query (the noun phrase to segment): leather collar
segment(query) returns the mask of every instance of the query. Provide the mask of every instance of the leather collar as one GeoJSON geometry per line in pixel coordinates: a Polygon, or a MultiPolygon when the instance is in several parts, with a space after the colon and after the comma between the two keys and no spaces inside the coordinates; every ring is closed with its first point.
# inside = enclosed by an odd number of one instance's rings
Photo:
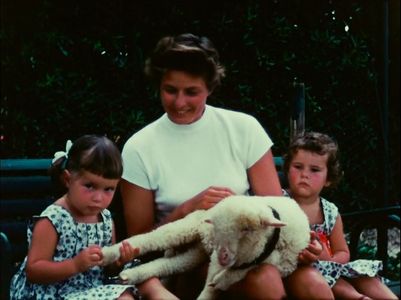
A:
{"type": "MultiPolygon", "coordinates": [[[[231,269],[236,270],[241,269],[245,269],[254,265],[257,265],[263,262],[273,251],[274,250],[279,239],[280,233],[280,227],[276,227],[271,237],[267,242],[265,245],[264,251],[262,252],[260,256],[256,258],[252,261],[247,263],[244,263],[238,266],[232,266],[231,269]]],[[[271,207],[273,214],[276,219],[280,220],[280,217],[278,213],[275,209],[271,207]]]]}

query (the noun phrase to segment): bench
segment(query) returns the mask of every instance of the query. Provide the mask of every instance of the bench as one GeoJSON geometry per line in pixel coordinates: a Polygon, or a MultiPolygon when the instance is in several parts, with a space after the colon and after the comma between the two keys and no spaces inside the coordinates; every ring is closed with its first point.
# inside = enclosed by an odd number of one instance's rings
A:
{"type": "MultiPolygon", "coordinates": [[[[0,189],[1,193],[0,204],[0,252],[1,266],[0,281],[1,299],[8,299],[10,279],[16,271],[19,263],[23,260],[27,252],[27,242],[26,229],[31,216],[40,214],[42,210],[55,200],[53,187],[47,172],[51,159],[0,159],[0,189]]],[[[358,239],[364,229],[376,228],[378,233],[377,238],[378,249],[373,256],[384,262],[385,267],[382,275],[386,278],[390,271],[387,265],[389,259],[387,253],[388,238],[387,230],[393,228],[400,228],[399,206],[387,208],[343,214],[345,227],[350,234],[350,248],[352,259],[359,258],[361,246],[358,239]]],[[[282,157],[274,157],[281,181],[285,179],[281,170],[283,163],[282,157]]],[[[114,215],[122,216],[120,203],[113,201],[111,208],[114,215]]],[[[400,283],[396,281],[386,282],[398,296],[400,283]]],[[[398,250],[398,261],[400,255],[398,250]]],[[[117,231],[122,230],[117,227],[117,231]]]]}
{"type": "Polygon", "coordinates": [[[50,204],[55,200],[53,196],[54,192],[52,186],[50,178],[46,172],[51,163],[51,159],[10,159],[10,160],[0,160],[0,172],[1,170],[0,185],[1,196],[0,205],[0,260],[1,299],[8,299],[9,285],[10,279],[17,270],[17,264],[23,260],[27,253],[27,237],[26,233],[28,222],[33,215],[39,214],[50,204]]]}

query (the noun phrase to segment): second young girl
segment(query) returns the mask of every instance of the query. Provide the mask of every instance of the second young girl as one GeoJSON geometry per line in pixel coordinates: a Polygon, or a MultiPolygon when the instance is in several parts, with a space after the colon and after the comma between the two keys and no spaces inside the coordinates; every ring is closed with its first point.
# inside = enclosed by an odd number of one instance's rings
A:
{"type": "Polygon", "coordinates": [[[107,208],[111,202],[122,172],[122,162],[119,150],[110,140],[105,137],[89,135],[78,138],[71,148],[71,141],[67,142],[67,148],[65,152],[56,152],[51,171],[52,177],[60,181],[66,189],[65,194],[44,210],[41,215],[34,218],[28,229],[29,251],[19,270],[12,279],[10,293],[10,299],[133,299],[137,292],[134,286],[111,284],[104,284],[108,270],[111,275],[117,274],[124,264],[132,260],[138,251],[125,242],[120,249],[120,259],[110,269],[106,270],[101,266],[102,262],[101,247],[115,243],[115,237],[114,226],[110,212],[107,208]]]}
{"type": "Polygon", "coordinates": [[[362,259],[350,262],[350,253],[344,236],[342,219],[335,205],[320,196],[321,191],[327,187],[332,187],[339,181],[341,174],[338,156],[338,147],[335,141],[325,134],[309,132],[295,138],[292,142],[284,161],[284,170],[288,178],[289,188],[288,193],[298,203],[308,216],[312,230],[316,232],[323,247],[323,251],[314,265],[324,276],[332,288],[333,293],[336,299],[398,299],[388,287],[382,283],[378,276],[378,272],[382,267],[381,261],[364,260],[362,259]]]}

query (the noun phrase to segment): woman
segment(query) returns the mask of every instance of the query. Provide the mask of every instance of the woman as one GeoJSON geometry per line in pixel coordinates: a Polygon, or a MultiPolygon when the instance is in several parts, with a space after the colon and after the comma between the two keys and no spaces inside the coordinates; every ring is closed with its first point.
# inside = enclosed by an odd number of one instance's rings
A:
{"type": "MultiPolygon", "coordinates": [[[[145,72],[155,83],[160,91],[161,102],[166,114],[133,135],[126,143],[123,150],[124,172],[121,187],[127,231],[128,236],[146,232],[161,224],[176,220],[197,209],[209,209],[226,197],[235,194],[278,195],[282,193],[271,150],[273,143],[257,120],[251,116],[241,113],[213,107],[206,104],[207,98],[220,83],[224,75],[224,68],[220,65],[218,53],[208,38],[187,34],[172,37],[165,37],[160,40],[151,57],[146,61],[145,72]]],[[[286,294],[283,283],[276,268],[270,265],[263,265],[248,273],[245,279],[232,287],[230,291],[248,298],[283,298],[286,294]]],[[[309,266],[300,267],[287,281],[289,292],[308,299],[319,298],[333,298],[330,289],[321,276],[309,266]]],[[[144,296],[153,297],[153,292],[165,289],[157,279],[151,279],[143,284],[140,289],[144,296]]],[[[300,260],[311,263],[322,250],[315,240],[300,260]]],[[[174,292],[179,296],[193,298],[197,293],[191,284],[183,283],[174,292]],[[189,287],[194,294],[190,295],[183,293],[183,287],[189,287]]]]}

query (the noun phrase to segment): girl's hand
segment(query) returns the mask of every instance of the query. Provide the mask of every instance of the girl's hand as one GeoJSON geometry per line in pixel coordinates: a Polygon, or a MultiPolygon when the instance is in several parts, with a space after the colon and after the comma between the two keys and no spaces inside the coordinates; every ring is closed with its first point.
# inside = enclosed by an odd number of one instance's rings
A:
{"type": "Polygon", "coordinates": [[[218,187],[212,186],[203,191],[191,199],[189,201],[191,205],[190,212],[200,209],[202,209],[206,210],[212,207],[222,200],[227,197],[235,194],[231,189],[223,187],[218,187]]]}
{"type": "Polygon", "coordinates": [[[120,256],[119,258],[115,263],[117,267],[120,267],[131,261],[136,257],[139,255],[139,248],[134,248],[125,240],[123,240],[120,249],[120,256]]]}
{"type": "Polygon", "coordinates": [[[311,232],[311,240],[307,248],[306,248],[299,254],[298,258],[298,262],[301,264],[310,264],[318,260],[318,259],[320,255],[323,250],[323,248],[320,242],[318,241],[316,232],[312,231],[311,232]]]}
{"type": "Polygon", "coordinates": [[[329,238],[323,233],[317,233],[318,235],[319,240],[323,248],[323,250],[320,255],[319,258],[320,260],[324,260],[328,261],[331,260],[333,255],[331,250],[329,238]]]}
{"type": "Polygon", "coordinates": [[[92,245],[88,247],[79,252],[73,259],[73,260],[78,271],[79,272],[84,272],[90,268],[94,266],[96,266],[101,265],[102,261],[102,258],[101,247],[97,245],[92,245]]]}
{"type": "Polygon", "coordinates": [[[331,253],[331,251],[324,242],[323,244],[322,242],[322,246],[323,250],[320,255],[319,258],[320,260],[331,261],[333,257],[331,253]]]}

